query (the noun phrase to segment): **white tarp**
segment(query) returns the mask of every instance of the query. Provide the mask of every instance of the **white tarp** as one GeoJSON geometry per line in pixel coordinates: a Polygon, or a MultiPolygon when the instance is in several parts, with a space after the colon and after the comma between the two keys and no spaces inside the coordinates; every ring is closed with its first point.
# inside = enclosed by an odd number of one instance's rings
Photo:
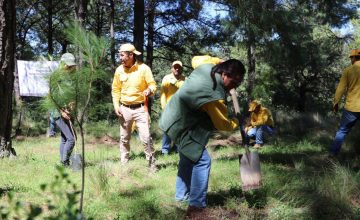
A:
{"type": "Polygon", "coordinates": [[[34,96],[39,97],[46,96],[49,91],[49,87],[47,81],[45,77],[52,72],[58,67],[59,63],[58,61],[29,61],[17,60],[17,69],[19,80],[20,96],[34,96]]]}

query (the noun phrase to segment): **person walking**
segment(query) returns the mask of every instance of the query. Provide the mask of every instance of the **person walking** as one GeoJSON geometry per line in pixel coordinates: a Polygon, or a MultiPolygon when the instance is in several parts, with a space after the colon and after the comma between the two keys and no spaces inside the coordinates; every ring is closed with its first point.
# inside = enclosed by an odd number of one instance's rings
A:
{"type": "Polygon", "coordinates": [[[121,65],[116,69],[113,80],[112,87],[112,98],[115,114],[119,117],[120,125],[120,159],[122,164],[126,164],[129,160],[130,144],[130,140],[132,128],[132,125],[135,121],[140,139],[144,146],[144,150],[146,158],[149,162],[150,166],[154,169],[155,165],[154,149],[150,133],[149,113],[145,108],[148,97],[154,94],[156,90],[156,85],[150,68],[145,64],[137,60],[136,55],[142,54],[131,44],[127,43],[122,45],[119,50],[121,65]]]}
{"type": "Polygon", "coordinates": [[[245,73],[245,68],[241,61],[235,59],[231,59],[216,65],[209,63],[198,65],[196,67],[180,89],[175,93],[165,107],[160,119],[159,124],[160,129],[168,135],[176,144],[178,148],[180,160],[178,166],[178,171],[176,179],[176,188],[175,199],[178,201],[184,201],[190,203],[187,212],[187,217],[192,218],[205,219],[209,218],[206,211],[206,200],[211,164],[211,158],[206,148],[210,135],[214,129],[229,131],[233,130],[237,127],[239,123],[237,119],[229,119],[225,102],[227,92],[232,89],[238,87],[242,81],[245,73]]]}
{"type": "Polygon", "coordinates": [[[346,68],[343,72],[336,90],[333,105],[333,111],[337,114],[339,107],[339,103],[343,95],[345,95],[345,105],[343,110],[339,128],[336,134],[332,145],[330,149],[330,156],[337,156],[339,153],[343,142],[344,142],[346,135],[350,132],[352,128],[360,118],[360,49],[355,49],[351,51],[351,52],[349,57],[352,65],[346,68]]]}
{"type": "MultiPolygon", "coordinates": [[[[184,82],[185,78],[182,74],[182,62],[177,60],[172,63],[171,72],[171,73],[165,76],[164,77],[161,84],[160,98],[161,104],[162,109],[164,109],[167,103],[178,89],[181,87],[184,82]]],[[[162,154],[167,154],[170,152],[171,148],[171,140],[169,136],[165,133],[163,133],[162,146],[162,154]]],[[[174,147],[175,151],[177,151],[177,147],[175,144],[174,147]]]]}
{"type": "Polygon", "coordinates": [[[253,100],[249,105],[249,110],[247,111],[251,112],[249,124],[244,128],[247,139],[247,141],[250,139],[255,139],[255,143],[254,148],[261,148],[264,144],[264,137],[265,133],[271,135],[274,133],[274,124],[272,115],[270,111],[266,108],[262,106],[258,100],[253,100]]]}

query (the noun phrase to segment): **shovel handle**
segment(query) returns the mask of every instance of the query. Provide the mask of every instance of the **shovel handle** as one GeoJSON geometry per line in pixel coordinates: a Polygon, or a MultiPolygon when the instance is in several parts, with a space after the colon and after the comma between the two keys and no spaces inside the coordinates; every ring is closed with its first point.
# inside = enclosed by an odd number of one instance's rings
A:
{"type": "Polygon", "coordinates": [[[248,147],[246,143],[245,145],[245,138],[246,138],[244,130],[242,128],[242,121],[243,121],[241,116],[239,102],[238,103],[237,93],[235,89],[231,89],[229,92],[231,95],[232,100],[236,117],[238,119],[239,123],[239,128],[242,140],[243,145],[247,153],[250,152],[248,147]]]}

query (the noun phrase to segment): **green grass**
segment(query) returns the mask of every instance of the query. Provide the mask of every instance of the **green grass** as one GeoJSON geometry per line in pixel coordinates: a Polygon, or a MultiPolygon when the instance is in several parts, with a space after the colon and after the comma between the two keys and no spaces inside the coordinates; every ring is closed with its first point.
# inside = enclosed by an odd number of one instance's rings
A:
{"type": "MultiPolygon", "coordinates": [[[[260,152],[264,186],[255,192],[242,192],[239,170],[238,154],[243,152],[240,146],[217,146],[209,149],[212,159],[212,167],[209,184],[208,201],[208,207],[215,219],[360,219],[360,178],[359,155],[353,153],[352,140],[346,143],[339,162],[332,162],[325,158],[328,145],[331,141],[333,133],[315,129],[300,135],[280,132],[277,137],[272,139],[260,152]]],[[[84,213],[87,218],[102,219],[183,219],[188,204],[174,202],[175,180],[177,171],[178,155],[172,154],[165,156],[160,155],[160,138],[155,139],[155,147],[157,151],[157,162],[159,169],[156,173],[149,172],[141,144],[136,135],[132,138],[131,145],[132,151],[129,164],[125,166],[120,164],[118,144],[107,144],[96,142],[98,135],[86,136],[86,172],[84,213]]],[[[57,173],[56,166],[59,159],[59,136],[55,138],[30,137],[20,141],[14,140],[13,145],[18,155],[16,159],[6,159],[0,160],[0,166],[2,170],[0,177],[0,206],[7,206],[7,192],[14,192],[18,200],[43,206],[51,195],[41,190],[39,185],[51,183],[57,173]]],[[[74,172],[70,169],[66,169],[70,179],[80,189],[81,177],[80,172],[74,172]]],[[[109,131],[118,130],[115,124],[109,131]]]]}

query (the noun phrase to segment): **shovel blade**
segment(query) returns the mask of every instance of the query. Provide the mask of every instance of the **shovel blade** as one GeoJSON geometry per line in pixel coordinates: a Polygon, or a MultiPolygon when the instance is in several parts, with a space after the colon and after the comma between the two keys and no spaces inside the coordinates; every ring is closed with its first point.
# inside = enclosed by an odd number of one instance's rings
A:
{"type": "Polygon", "coordinates": [[[261,177],[261,170],[259,156],[258,152],[247,152],[241,157],[240,162],[240,174],[242,183],[242,187],[243,191],[248,191],[248,190],[260,188],[262,184],[261,177]]]}
{"type": "Polygon", "coordinates": [[[70,163],[71,161],[70,165],[72,170],[75,171],[79,171],[81,170],[83,165],[82,162],[82,155],[77,153],[73,155],[70,158],[70,163]]]}

